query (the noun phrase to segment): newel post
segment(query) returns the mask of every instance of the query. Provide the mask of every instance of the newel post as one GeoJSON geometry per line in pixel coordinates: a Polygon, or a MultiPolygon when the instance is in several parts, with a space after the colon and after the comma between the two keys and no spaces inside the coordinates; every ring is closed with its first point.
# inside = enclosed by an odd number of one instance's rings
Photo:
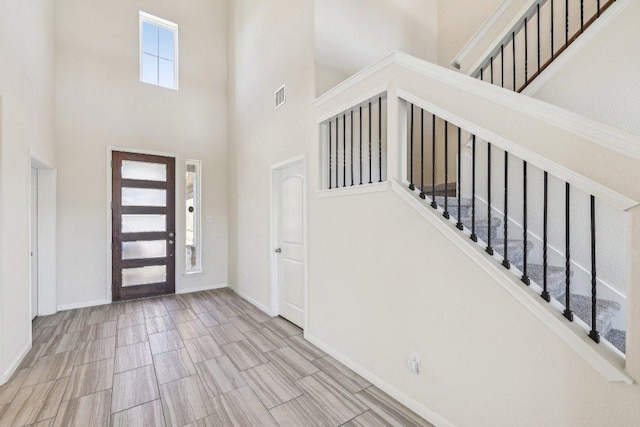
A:
{"type": "Polygon", "coordinates": [[[629,275],[627,285],[627,323],[626,346],[626,370],[636,381],[640,381],[640,206],[635,206],[628,211],[630,218],[630,264],[629,275]]]}
{"type": "Polygon", "coordinates": [[[397,97],[397,91],[395,87],[389,87],[387,94],[387,179],[402,182],[406,176],[406,167],[407,163],[405,145],[407,138],[407,112],[406,103],[397,97]]]}

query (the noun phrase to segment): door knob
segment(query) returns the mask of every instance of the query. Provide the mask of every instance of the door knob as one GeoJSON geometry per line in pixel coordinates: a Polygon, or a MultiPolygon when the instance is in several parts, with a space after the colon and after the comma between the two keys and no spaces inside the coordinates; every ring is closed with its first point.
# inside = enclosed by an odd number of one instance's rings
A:
{"type": "Polygon", "coordinates": [[[173,237],[174,235],[174,233],[173,232],[169,232],[169,237],[173,237]]]}
{"type": "Polygon", "coordinates": [[[174,241],[173,243],[173,240],[169,240],[169,244],[172,245],[173,245],[174,241]]]}
{"type": "Polygon", "coordinates": [[[280,248],[278,248],[273,251],[276,253],[281,253],[282,251],[282,249],[280,248]]]}

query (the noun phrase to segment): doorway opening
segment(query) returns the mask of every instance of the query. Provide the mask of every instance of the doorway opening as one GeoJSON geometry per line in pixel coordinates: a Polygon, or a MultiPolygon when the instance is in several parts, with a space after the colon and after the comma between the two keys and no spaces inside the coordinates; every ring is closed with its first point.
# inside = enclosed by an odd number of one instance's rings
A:
{"type": "Polygon", "coordinates": [[[50,315],[57,313],[56,264],[56,170],[33,155],[30,159],[30,207],[29,211],[30,223],[30,269],[29,273],[30,289],[30,310],[32,319],[38,316],[50,315]]]}

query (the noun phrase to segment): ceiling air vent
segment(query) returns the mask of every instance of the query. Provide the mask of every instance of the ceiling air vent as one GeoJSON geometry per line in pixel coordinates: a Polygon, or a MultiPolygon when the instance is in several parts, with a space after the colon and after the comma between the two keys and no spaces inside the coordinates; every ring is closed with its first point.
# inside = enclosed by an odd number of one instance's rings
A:
{"type": "Polygon", "coordinates": [[[276,110],[278,108],[285,103],[286,99],[285,94],[285,85],[282,85],[275,93],[275,106],[276,110]]]}

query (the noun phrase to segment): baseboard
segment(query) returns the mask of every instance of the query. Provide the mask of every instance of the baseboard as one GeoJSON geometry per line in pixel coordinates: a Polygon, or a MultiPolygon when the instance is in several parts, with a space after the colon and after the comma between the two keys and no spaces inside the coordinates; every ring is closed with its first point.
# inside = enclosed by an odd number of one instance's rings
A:
{"type": "Polygon", "coordinates": [[[455,427],[452,423],[400,391],[386,382],[376,375],[357,364],[323,341],[305,331],[304,338],[361,376],[399,402],[429,422],[438,427],[455,427]]]}
{"type": "Polygon", "coordinates": [[[194,287],[182,288],[176,291],[176,294],[183,294],[203,291],[210,290],[219,289],[228,287],[228,283],[219,283],[221,284],[206,285],[194,287]]]}
{"type": "Polygon", "coordinates": [[[9,366],[5,372],[0,375],[0,386],[4,385],[11,377],[22,362],[24,358],[32,348],[32,343],[28,342],[26,346],[23,349],[16,357],[9,366]]]}
{"type": "Polygon", "coordinates": [[[268,307],[246,294],[236,288],[230,287],[232,291],[245,300],[255,306],[263,312],[271,317],[277,316],[277,313],[275,313],[268,307]]]}
{"type": "Polygon", "coordinates": [[[82,302],[78,303],[58,305],[57,307],[57,311],[65,311],[75,309],[104,305],[112,303],[111,301],[104,299],[96,300],[82,302]]]}

